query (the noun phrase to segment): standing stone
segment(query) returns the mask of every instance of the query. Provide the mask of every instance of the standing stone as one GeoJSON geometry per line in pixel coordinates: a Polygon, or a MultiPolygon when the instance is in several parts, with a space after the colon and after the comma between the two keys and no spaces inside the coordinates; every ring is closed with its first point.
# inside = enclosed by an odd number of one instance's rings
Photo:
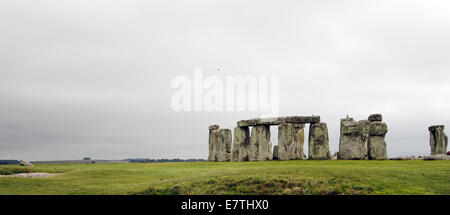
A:
{"type": "Polygon", "coordinates": [[[310,125],[309,137],[309,141],[308,146],[309,150],[308,159],[315,160],[327,160],[331,158],[331,156],[329,148],[329,142],[327,124],[325,123],[316,123],[310,125]]]}
{"type": "Polygon", "coordinates": [[[279,160],[278,153],[279,146],[277,145],[275,145],[273,149],[273,160],[279,160]]]}
{"type": "Polygon", "coordinates": [[[300,151],[300,145],[297,138],[298,138],[294,124],[290,123],[284,123],[278,126],[278,159],[281,160],[296,160],[301,158],[300,151]]]}
{"type": "Polygon", "coordinates": [[[231,130],[229,129],[219,129],[219,144],[218,159],[216,160],[221,161],[230,161],[231,159],[231,153],[232,141],[232,137],[231,130]]]}
{"type": "Polygon", "coordinates": [[[447,154],[448,138],[444,131],[444,125],[434,125],[436,126],[431,126],[429,127],[430,137],[431,155],[443,154],[447,154]]]}
{"type": "Polygon", "coordinates": [[[299,147],[299,151],[300,159],[306,159],[306,156],[304,152],[304,143],[305,139],[304,135],[304,124],[294,124],[294,126],[296,130],[296,135],[299,147]]]}
{"type": "Polygon", "coordinates": [[[251,151],[250,150],[250,142],[249,127],[236,127],[234,130],[233,150],[232,157],[232,161],[249,161],[251,151]]]}
{"type": "Polygon", "coordinates": [[[388,159],[385,139],[385,135],[388,131],[386,123],[378,122],[371,122],[369,127],[369,131],[368,152],[368,158],[371,160],[386,160],[388,159]]]}
{"type": "Polygon", "coordinates": [[[255,125],[257,126],[253,126],[251,133],[250,142],[250,151],[251,153],[249,159],[251,161],[257,160],[260,161],[267,160],[271,160],[272,158],[270,138],[270,126],[266,125],[255,125]]]}
{"type": "Polygon", "coordinates": [[[340,136],[339,149],[338,158],[346,160],[361,160],[366,159],[367,155],[367,136],[364,134],[367,133],[368,135],[368,121],[363,120],[356,123],[352,118],[346,117],[348,118],[341,119],[340,136]]]}
{"type": "Polygon", "coordinates": [[[361,139],[363,143],[365,158],[363,159],[368,159],[368,146],[369,136],[370,122],[367,120],[361,120],[357,122],[360,128],[361,134],[361,139]]]}
{"type": "Polygon", "coordinates": [[[209,127],[209,152],[208,161],[218,161],[218,156],[219,138],[219,126],[217,125],[212,125],[210,126],[209,127]]]}

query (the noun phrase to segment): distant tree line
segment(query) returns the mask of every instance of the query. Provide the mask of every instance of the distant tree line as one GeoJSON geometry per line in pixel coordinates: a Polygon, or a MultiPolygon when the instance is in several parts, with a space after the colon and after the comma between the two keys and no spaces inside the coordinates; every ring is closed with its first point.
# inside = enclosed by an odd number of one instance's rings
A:
{"type": "Polygon", "coordinates": [[[0,165],[13,164],[19,164],[20,161],[18,160],[0,160],[0,165]]]}
{"type": "Polygon", "coordinates": [[[203,159],[181,159],[177,158],[173,159],[158,159],[140,158],[131,158],[127,159],[124,159],[129,162],[145,163],[149,163],[166,162],[189,162],[202,161],[206,161],[203,159]]]}

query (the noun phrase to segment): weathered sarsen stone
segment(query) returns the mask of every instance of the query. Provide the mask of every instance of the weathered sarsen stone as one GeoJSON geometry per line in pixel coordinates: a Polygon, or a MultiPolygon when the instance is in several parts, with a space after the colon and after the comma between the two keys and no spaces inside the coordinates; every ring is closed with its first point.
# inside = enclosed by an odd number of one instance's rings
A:
{"type": "Polygon", "coordinates": [[[443,154],[447,154],[448,138],[444,131],[444,125],[435,125],[429,127],[430,137],[431,156],[432,155],[443,154]]]}
{"type": "Polygon", "coordinates": [[[252,152],[250,157],[249,158],[250,161],[259,160],[257,161],[271,160],[272,158],[271,146],[270,137],[270,127],[267,125],[259,125],[252,127],[252,128],[250,140],[250,151],[252,152]]]}
{"type": "Polygon", "coordinates": [[[386,123],[380,122],[371,122],[369,127],[369,131],[368,152],[368,158],[371,160],[386,160],[388,159],[385,139],[385,135],[388,131],[386,123]]]}
{"type": "Polygon", "coordinates": [[[296,129],[293,123],[284,123],[278,126],[278,159],[281,160],[294,160],[301,159],[300,150],[300,145],[297,139],[296,129]]]}
{"type": "Polygon", "coordinates": [[[346,160],[361,160],[366,159],[367,155],[367,147],[365,139],[363,132],[365,128],[363,127],[367,126],[365,122],[361,121],[356,123],[352,118],[348,118],[341,119],[340,137],[338,158],[346,160]]]}
{"type": "Polygon", "coordinates": [[[231,159],[231,147],[232,141],[231,130],[227,129],[219,129],[219,125],[211,125],[213,126],[209,126],[209,152],[208,161],[230,161],[231,159]]]}
{"type": "Polygon", "coordinates": [[[382,120],[382,115],[380,114],[371,114],[370,116],[369,114],[368,121],[371,122],[381,122],[382,120]]]}
{"type": "Polygon", "coordinates": [[[233,150],[232,155],[232,161],[249,161],[250,157],[250,154],[254,152],[251,151],[250,144],[250,136],[249,127],[236,127],[234,130],[233,150]]]}
{"type": "Polygon", "coordinates": [[[237,122],[237,126],[242,127],[247,126],[266,125],[270,126],[271,125],[277,125],[285,123],[299,124],[308,123],[316,123],[320,122],[320,116],[291,116],[289,117],[268,118],[263,118],[246,120],[242,120],[237,122]]]}
{"type": "Polygon", "coordinates": [[[304,135],[304,124],[294,124],[295,130],[295,132],[297,139],[299,147],[299,151],[300,159],[306,159],[306,156],[304,152],[304,143],[305,139],[304,135]]]}
{"type": "Polygon", "coordinates": [[[327,125],[326,123],[316,123],[310,125],[309,135],[309,139],[308,148],[309,148],[308,159],[315,160],[326,160],[331,158],[331,156],[329,146],[329,141],[327,125]]]}
{"type": "Polygon", "coordinates": [[[218,160],[219,134],[219,130],[218,132],[219,126],[217,125],[212,125],[210,126],[209,127],[209,152],[208,161],[216,161],[218,160]]]}
{"type": "Polygon", "coordinates": [[[230,129],[219,129],[219,144],[218,161],[231,161],[231,157],[232,141],[232,134],[230,129]]]}

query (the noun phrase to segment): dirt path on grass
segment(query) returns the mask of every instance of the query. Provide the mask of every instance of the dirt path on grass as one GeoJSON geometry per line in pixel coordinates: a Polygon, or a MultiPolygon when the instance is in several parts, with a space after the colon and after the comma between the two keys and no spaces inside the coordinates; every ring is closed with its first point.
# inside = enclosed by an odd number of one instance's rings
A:
{"type": "Polygon", "coordinates": [[[20,174],[4,175],[0,175],[0,178],[5,177],[12,177],[29,178],[43,178],[52,176],[57,175],[62,173],[18,173],[20,174]]]}

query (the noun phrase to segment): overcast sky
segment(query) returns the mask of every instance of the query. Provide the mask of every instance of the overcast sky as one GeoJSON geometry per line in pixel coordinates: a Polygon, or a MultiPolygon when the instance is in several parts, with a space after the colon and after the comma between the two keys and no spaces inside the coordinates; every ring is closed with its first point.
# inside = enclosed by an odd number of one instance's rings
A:
{"type": "MultiPolygon", "coordinates": [[[[175,112],[171,107],[171,97],[177,90],[171,88],[172,78],[181,75],[192,77],[194,68],[202,68],[205,76],[216,75],[221,77],[237,75],[274,75],[280,78],[280,115],[319,115],[329,128],[331,153],[338,151],[339,131],[339,119],[348,115],[358,120],[365,119],[372,113],[382,113],[389,130],[386,139],[389,156],[408,155],[426,155],[430,154],[428,126],[435,124],[450,125],[450,3],[446,1],[331,1],[290,1],[234,0],[218,1],[206,0],[152,1],[32,0],[26,1],[0,0],[0,159],[54,160],[59,159],[78,159],[87,156],[99,159],[119,159],[135,157],[162,158],[208,158],[208,125],[215,123],[224,128],[234,129],[238,120],[257,117],[257,112],[175,112]]],[[[273,127],[272,139],[276,145],[276,129],[273,127]]]]}

